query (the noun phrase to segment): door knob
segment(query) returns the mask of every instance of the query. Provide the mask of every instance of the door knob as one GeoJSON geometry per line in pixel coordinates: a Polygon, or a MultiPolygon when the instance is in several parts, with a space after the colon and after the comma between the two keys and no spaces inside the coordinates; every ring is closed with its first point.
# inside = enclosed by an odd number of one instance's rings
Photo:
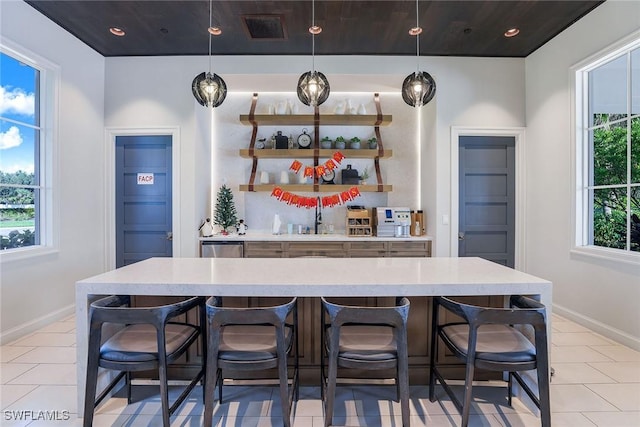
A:
{"type": "Polygon", "coordinates": [[[463,232],[459,232],[458,235],[458,240],[460,241],[464,240],[465,236],[465,233],[463,232]]]}
{"type": "Polygon", "coordinates": [[[167,232],[166,235],[166,240],[168,240],[172,241],[173,237],[173,233],[171,232],[167,232]]]}

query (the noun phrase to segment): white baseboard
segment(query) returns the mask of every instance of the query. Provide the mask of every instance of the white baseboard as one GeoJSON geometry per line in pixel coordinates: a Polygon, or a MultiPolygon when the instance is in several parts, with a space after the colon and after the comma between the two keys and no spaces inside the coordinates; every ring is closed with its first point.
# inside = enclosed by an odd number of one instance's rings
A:
{"type": "Polygon", "coordinates": [[[589,317],[583,315],[574,311],[558,305],[553,303],[553,313],[561,316],[575,322],[592,330],[603,336],[640,352],[640,338],[632,336],[625,332],[602,323],[589,317]]]}
{"type": "Polygon", "coordinates": [[[19,339],[44,327],[56,321],[62,320],[74,314],[75,314],[75,303],[59,310],[46,314],[46,315],[17,326],[6,331],[0,332],[0,345],[4,345],[19,339]]]}

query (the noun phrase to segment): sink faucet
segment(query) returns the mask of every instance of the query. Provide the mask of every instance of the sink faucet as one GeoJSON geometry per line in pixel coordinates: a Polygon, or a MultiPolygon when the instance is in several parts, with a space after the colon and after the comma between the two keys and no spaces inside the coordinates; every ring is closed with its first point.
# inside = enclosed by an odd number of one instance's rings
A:
{"type": "Polygon", "coordinates": [[[315,218],[314,227],[315,233],[317,236],[318,232],[318,229],[320,224],[322,224],[322,216],[321,201],[320,197],[317,197],[317,202],[315,210],[315,218]]]}

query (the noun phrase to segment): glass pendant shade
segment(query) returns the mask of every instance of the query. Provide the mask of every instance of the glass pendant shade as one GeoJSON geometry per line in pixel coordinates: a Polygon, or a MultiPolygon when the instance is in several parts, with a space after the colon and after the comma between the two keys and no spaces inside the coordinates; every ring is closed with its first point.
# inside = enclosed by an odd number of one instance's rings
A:
{"type": "Polygon", "coordinates": [[[227,91],[227,86],[223,79],[215,73],[207,72],[208,73],[203,72],[194,78],[192,85],[192,93],[200,105],[207,107],[217,107],[222,104],[226,97],[227,91]]]}
{"type": "Polygon", "coordinates": [[[402,85],[402,99],[409,105],[415,107],[420,107],[431,101],[435,94],[436,90],[436,83],[429,73],[422,71],[418,72],[414,72],[406,77],[402,85]]]}
{"type": "Polygon", "coordinates": [[[328,98],[330,93],[330,86],[328,80],[322,72],[314,71],[309,71],[300,76],[297,87],[297,96],[302,103],[308,106],[318,106],[325,102],[328,98]]]}

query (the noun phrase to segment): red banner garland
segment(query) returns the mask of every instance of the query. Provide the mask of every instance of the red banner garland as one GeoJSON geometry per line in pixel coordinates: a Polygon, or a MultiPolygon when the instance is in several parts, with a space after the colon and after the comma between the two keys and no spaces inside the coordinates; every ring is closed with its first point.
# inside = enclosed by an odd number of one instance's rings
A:
{"type": "MultiPolygon", "coordinates": [[[[295,206],[299,208],[305,208],[309,209],[314,208],[318,205],[317,197],[309,197],[303,196],[283,190],[281,187],[275,186],[272,192],[271,196],[289,205],[295,206]]],[[[353,186],[347,191],[321,197],[321,206],[324,208],[328,208],[344,204],[361,195],[357,186],[353,186]]]]}
{"type": "MultiPolygon", "coordinates": [[[[340,152],[336,151],[331,158],[321,165],[314,166],[305,166],[298,160],[294,160],[289,168],[297,174],[302,170],[303,176],[311,178],[315,176],[320,177],[324,175],[328,171],[334,170],[346,157],[340,152]]],[[[316,207],[318,203],[317,197],[311,197],[301,196],[284,190],[280,187],[276,186],[272,191],[271,196],[287,204],[301,208],[311,209],[316,207]]],[[[359,189],[355,186],[346,191],[321,197],[320,201],[323,208],[333,207],[351,201],[360,195],[359,189]]]]}
{"type": "Polygon", "coordinates": [[[302,168],[303,172],[303,176],[306,177],[313,178],[314,176],[321,177],[327,173],[327,171],[332,171],[346,158],[341,152],[337,151],[332,155],[332,158],[328,160],[321,165],[314,166],[305,166],[298,160],[293,160],[292,164],[290,165],[289,170],[293,171],[297,174],[302,168]]]}

